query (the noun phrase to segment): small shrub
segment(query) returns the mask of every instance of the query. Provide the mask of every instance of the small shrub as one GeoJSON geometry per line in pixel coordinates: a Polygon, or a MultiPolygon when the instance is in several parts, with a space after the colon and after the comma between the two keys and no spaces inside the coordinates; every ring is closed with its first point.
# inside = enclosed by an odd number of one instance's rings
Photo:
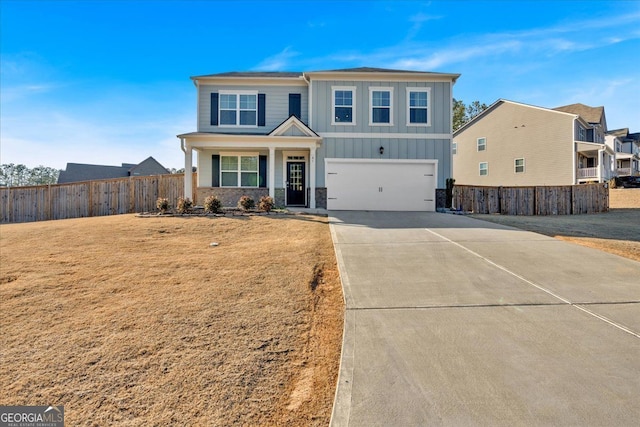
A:
{"type": "Polygon", "coordinates": [[[251,210],[255,208],[255,201],[249,196],[245,195],[240,198],[238,202],[237,207],[245,211],[247,211],[251,210]]]}
{"type": "Polygon", "coordinates": [[[268,196],[264,196],[260,198],[258,205],[259,210],[267,212],[269,212],[273,209],[274,205],[274,201],[272,197],[268,196]]]}
{"type": "Polygon", "coordinates": [[[214,195],[212,195],[205,198],[204,205],[204,209],[206,213],[220,213],[222,209],[222,202],[214,195]]]}
{"type": "Polygon", "coordinates": [[[166,198],[158,198],[156,202],[156,206],[158,210],[162,213],[166,213],[169,209],[170,207],[169,200],[166,198]]]}
{"type": "Polygon", "coordinates": [[[180,197],[179,199],[178,197],[177,204],[176,208],[178,212],[178,213],[183,214],[189,213],[192,207],[192,201],[188,198],[184,198],[180,197]]]}

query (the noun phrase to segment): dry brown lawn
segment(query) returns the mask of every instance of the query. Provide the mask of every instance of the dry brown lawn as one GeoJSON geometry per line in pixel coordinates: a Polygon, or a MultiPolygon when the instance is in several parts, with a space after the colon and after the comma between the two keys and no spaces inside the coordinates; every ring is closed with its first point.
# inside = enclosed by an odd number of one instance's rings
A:
{"type": "Polygon", "coordinates": [[[0,225],[0,403],[16,405],[64,405],[67,425],[165,426],[170,425],[328,425],[339,367],[343,314],[342,293],[327,219],[318,216],[286,215],[232,217],[169,217],[139,218],[133,215],[0,225]]]}
{"type": "Polygon", "coordinates": [[[613,209],[606,213],[583,215],[533,216],[472,215],[476,218],[519,228],[547,235],[563,240],[615,254],[621,256],[640,261],[640,206],[639,208],[613,209]]]}

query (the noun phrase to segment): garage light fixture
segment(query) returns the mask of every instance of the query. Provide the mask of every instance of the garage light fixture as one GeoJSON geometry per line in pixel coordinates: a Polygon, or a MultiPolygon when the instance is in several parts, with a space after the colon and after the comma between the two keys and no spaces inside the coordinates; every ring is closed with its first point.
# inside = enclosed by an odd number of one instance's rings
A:
{"type": "Polygon", "coordinates": [[[383,155],[384,153],[384,147],[382,146],[380,146],[379,151],[380,155],[383,155]]]}

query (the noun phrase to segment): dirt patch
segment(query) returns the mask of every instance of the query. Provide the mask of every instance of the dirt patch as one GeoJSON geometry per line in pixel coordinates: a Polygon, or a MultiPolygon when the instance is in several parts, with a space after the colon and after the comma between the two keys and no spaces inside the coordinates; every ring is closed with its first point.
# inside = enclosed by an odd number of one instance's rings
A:
{"type": "Polygon", "coordinates": [[[635,209],[612,209],[608,212],[604,213],[585,215],[530,216],[472,215],[476,218],[543,234],[574,243],[608,252],[635,260],[640,261],[640,208],[635,209]]]}
{"type": "Polygon", "coordinates": [[[3,404],[64,405],[67,425],[328,425],[339,367],[343,312],[341,288],[327,218],[311,216],[287,216],[215,218],[137,218],[133,215],[0,225],[0,329],[0,400],[3,404]]]}
{"type": "Polygon", "coordinates": [[[611,208],[619,209],[622,208],[640,208],[640,188],[624,188],[622,189],[610,189],[609,196],[609,203],[611,208]]]}

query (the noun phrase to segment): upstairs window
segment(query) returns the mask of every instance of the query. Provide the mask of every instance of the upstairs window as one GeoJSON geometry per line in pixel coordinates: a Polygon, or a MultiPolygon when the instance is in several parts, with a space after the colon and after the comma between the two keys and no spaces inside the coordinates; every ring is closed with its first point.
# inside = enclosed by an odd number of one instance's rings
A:
{"type": "Polygon", "coordinates": [[[579,141],[586,141],[586,130],[584,128],[580,127],[579,128],[579,141]]]}
{"type": "Polygon", "coordinates": [[[519,158],[514,160],[514,165],[515,173],[524,173],[525,171],[525,159],[523,158],[519,158]]]}
{"type": "Polygon", "coordinates": [[[370,88],[370,125],[392,125],[393,120],[392,117],[392,88],[383,88],[378,87],[374,88],[370,88]]]}
{"type": "Polygon", "coordinates": [[[223,93],[221,92],[219,96],[219,126],[257,126],[258,110],[258,97],[257,93],[223,93]]]}
{"type": "Polygon", "coordinates": [[[457,142],[453,142],[452,145],[452,154],[455,155],[457,154],[457,142]]]}
{"type": "Polygon", "coordinates": [[[332,106],[333,110],[332,123],[334,125],[339,125],[343,124],[350,125],[355,125],[355,87],[332,87],[332,106]]]}
{"type": "Polygon", "coordinates": [[[426,126],[430,125],[429,114],[429,108],[430,88],[407,88],[407,126],[426,126]]]}
{"type": "Polygon", "coordinates": [[[486,138],[478,138],[477,141],[477,150],[478,152],[487,150],[486,149],[486,138]]]}
{"type": "Polygon", "coordinates": [[[488,163],[486,162],[483,162],[479,163],[479,174],[480,176],[484,176],[488,175],[488,163]]]}

